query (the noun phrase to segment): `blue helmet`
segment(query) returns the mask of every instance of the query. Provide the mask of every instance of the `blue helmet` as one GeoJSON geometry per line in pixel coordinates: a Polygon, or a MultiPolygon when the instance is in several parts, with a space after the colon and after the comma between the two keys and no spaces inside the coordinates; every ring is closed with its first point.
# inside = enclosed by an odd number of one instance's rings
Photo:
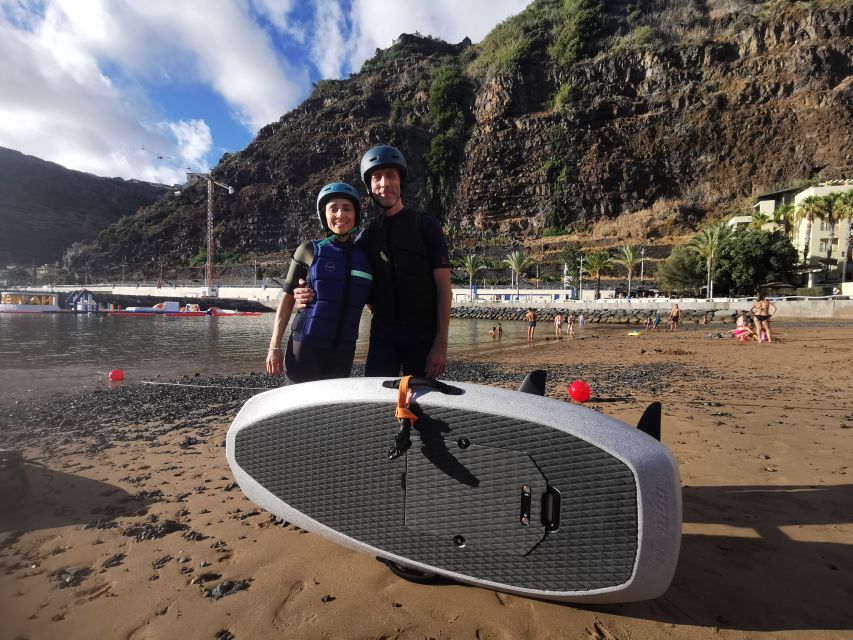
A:
{"type": "Polygon", "coordinates": [[[334,182],[326,185],[321,189],[317,197],[317,212],[322,227],[326,233],[332,233],[328,226],[325,215],[325,206],[328,200],[335,197],[344,197],[349,199],[353,204],[355,211],[355,222],[354,229],[360,226],[360,217],[361,206],[360,197],[356,189],[349,184],[341,182],[334,182]]]}
{"type": "Polygon", "coordinates": [[[363,155],[360,164],[360,174],[369,194],[372,194],[370,183],[370,174],[375,169],[387,167],[395,167],[400,173],[401,183],[407,178],[407,163],[405,157],[399,150],[394,147],[386,145],[381,145],[372,148],[363,155]]]}

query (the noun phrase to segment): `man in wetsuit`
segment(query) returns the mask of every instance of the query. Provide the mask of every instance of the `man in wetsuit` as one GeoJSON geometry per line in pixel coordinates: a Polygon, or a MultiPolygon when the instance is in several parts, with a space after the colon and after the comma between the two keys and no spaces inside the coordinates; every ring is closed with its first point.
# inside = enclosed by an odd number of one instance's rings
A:
{"type": "MultiPolygon", "coordinates": [[[[394,147],[382,145],[371,149],[361,158],[360,173],[369,194],[381,211],[381,215],[373,219],[357,240],[357,246],[366,252],[373,269],[373,283],[369,302],[373,314],[369,347],[365,370],[365,376],[393,377],[401,374],[437,378],[444,373],[447,363],[447,346],[452,294],[447,243],[440,224],[435,218],[404,206],[401,193],[408,175],[407,163],[402,153],[394,147]]],[[[310,304],[314,293],[305,287],[293,291],[298,304],[310,304]]]]}

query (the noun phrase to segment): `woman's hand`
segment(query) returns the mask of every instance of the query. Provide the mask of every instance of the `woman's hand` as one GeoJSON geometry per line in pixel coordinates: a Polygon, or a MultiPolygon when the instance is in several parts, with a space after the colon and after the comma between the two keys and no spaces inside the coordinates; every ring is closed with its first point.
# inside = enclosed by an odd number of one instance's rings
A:
{"type": "Polygon", "coordinates": [[[266,360],[266,370],[268,374],[277,376],[283,374],[283,361],[284,359],[282,350],[279,348],[270,348],[266,360]]]}

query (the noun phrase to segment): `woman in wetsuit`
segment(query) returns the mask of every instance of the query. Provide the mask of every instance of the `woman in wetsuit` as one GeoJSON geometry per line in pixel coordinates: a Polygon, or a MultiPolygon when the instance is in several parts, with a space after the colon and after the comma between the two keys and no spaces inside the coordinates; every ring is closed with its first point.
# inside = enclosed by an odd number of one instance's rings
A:
{"type": "Polygon", "coordinates": [[[361,315],[371,287],[372,271],[366,252],[354,246],[354,237],[360,223],[360,203],[358,192],[347,183],[331,183],[321,189],[317,201],[318,216],[327,236],[324,240],[303,243],[294,252],[284,287],[283,295],[277,311],[266,363],[266,371],[273,375],[285,374],[285,383],[289,384],[350,376],[361,315]],[[281,347],[282,338],[295,304],[294,289],[299,286],[301,279],[316,291],[316,303],[299,310],[293,321],[285,352],[281,347]]]}

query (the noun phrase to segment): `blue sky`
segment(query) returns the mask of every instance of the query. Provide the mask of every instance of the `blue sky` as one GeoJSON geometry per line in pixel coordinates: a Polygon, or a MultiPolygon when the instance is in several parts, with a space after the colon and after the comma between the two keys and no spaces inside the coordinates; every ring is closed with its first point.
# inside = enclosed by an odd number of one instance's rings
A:
{"type": "Polygon", "coordinates": [[[467,36],[477,43],[498,23],[521,10],[529,0],[257,0],[0,0],[0,145],[73,168],[101,175],[171,183],[182,182],[184,170],[207,171],[225,153],[244,148],[260,128],[303,102],[317,79],[347,77],[379,48],[386,48],[402,33],[421,32],[456,43],[467,36]]]}

